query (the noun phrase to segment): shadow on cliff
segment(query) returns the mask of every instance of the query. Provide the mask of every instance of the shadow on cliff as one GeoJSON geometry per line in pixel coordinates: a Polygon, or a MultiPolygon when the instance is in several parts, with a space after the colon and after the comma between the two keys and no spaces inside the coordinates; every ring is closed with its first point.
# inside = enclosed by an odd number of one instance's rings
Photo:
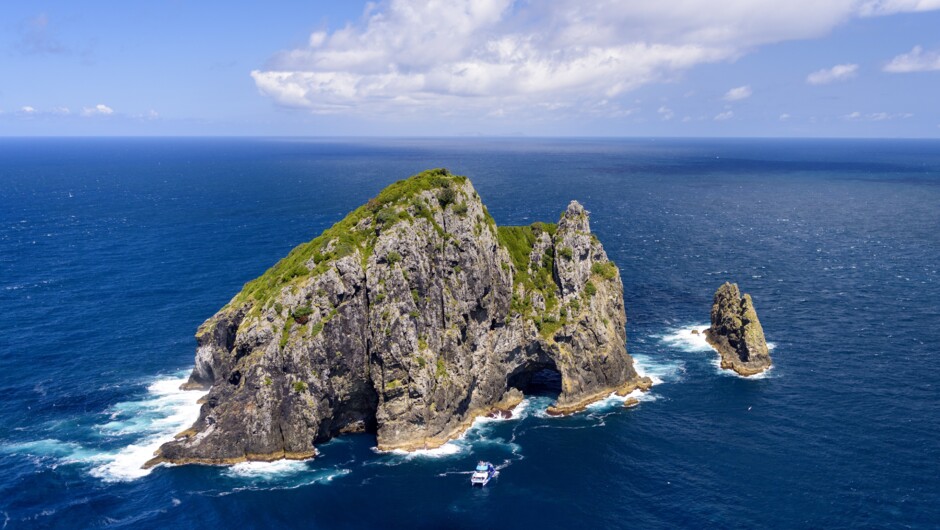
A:
{"type": "Polygon", "coordinates": [[[507,383],[509,387],[518,389],[526,396],[544,396],[556,399],[562,393],[562,380],[561,375],[554,363],[550,361],[543,363],[533,363],[522,366],[521,368],[508,376],[507,383]]]}

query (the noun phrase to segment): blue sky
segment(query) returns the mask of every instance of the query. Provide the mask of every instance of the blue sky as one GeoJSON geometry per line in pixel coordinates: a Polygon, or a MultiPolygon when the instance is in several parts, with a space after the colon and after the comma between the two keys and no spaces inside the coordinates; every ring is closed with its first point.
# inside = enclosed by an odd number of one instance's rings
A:
{"type": "Polygon", "coordinates": [[[411,136],[440,135],[940,137],[940,0],[704,0],[583,2],[579,0],[393,0],[373,3],[304,1],[240,2],[164,0],[125,2],[89,1],[5,2],[0,11],[0,135],[204,135],[411,136]]]}

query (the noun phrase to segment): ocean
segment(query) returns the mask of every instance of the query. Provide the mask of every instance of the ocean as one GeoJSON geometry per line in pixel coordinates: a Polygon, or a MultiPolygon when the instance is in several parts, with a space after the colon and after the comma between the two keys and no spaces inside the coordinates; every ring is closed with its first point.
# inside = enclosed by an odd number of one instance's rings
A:
{"type": "Polygon", "coordinates": [[[940,515],[940,142],[905,140],[630,139],[98,139],[0,139],[0,528],[629,528],[719,527],[831,528],[862,527],[937,528],[940,515]],[[553,418],[543,413],[551,395],[530,396],[509,420],[478,421],[464,437],[437,450],[408,454],[378,454],[373,435],[350,435],[328,442],[314,461],[139,469],[157,446],[197,418],[199,393],[177,390],[193,363],[196,327],[293,247],[315,236],[394,181],[435,166],[469,176],[499,225],[555,221],[572,198],[592,212],[592,228],[622,272],[628,318],[628,350],[656,384],[634,409],[608,399],[573,417],[553,418]],[[708,325],[711,296],[727,280],[753,295],[776,365],[761,378],[745,379],[718,369],[717,355],[690,332],[708,325]],[[469,471],[483,458],[499,466],[500,475],[483,490],[469,487],[469,471]]]}

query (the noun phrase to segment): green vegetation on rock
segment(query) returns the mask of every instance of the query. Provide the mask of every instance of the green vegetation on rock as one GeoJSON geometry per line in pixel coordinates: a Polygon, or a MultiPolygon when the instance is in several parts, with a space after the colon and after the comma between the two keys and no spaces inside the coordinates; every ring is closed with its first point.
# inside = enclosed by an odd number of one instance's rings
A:
{"type": "Polygon", "coordinates": [[[558,225],[546,223],[535,223],[529,226],[510,226],[498,227],[497,232],[500,244],[508,251],[513,265],[514,273],[513,278],[514,292],[511,310],[521,315],[531,314],[531,295],[538,292],[545,301],[547,311],[551,311],[557,306],[556,287],[552,274],[554,259],[550,247],[536,264],[530,263],[530,257],[535,244],[541,233],[545,232],[552,236],[558,225]],[[522,286],[523,294],[521,297],[516,291],[518,286],[522,286]]]}
{"type": "Polygon", "coordinates": [[[585,293],[590,297],[592,297],[597,293],[597,289],[596,287],[592,282],[588,281],[585,285],[584,288],[585,293]]]}
{"type": "Polygon", "coordinates": [[[595,262],[592,266],[592,273],[606,280],[611,280],[617,276],[617,267],[611,260],[606,262],[595,262]]]}
{"type": "Polygon", "coordinates": [[[281,340],[280,338],[279,346],[283,349],[286,345],[289,339],[291,329],[295,322],[292,316],[286,320],[282,329],[281,340]]]}
{"type": "Polygon", "coordinates": [[[311,241],[298,246],[261,276],[245,285],[243,289],[232,301],[231,306],[241,306],[248,303],[252,304],[252,313],[257,314],[287,285],[327,271],[336,260],[358,252],[364,264],[373,251],[378,230],[386,230],[401,220],[412,218],[404,209],[412,207],[416,216],[428,219],[440,234],[444,233],[443,229],[434,221],[430,210],[417,195],[425,191],[438,190],[437,199],[444,206],[453,203],[457,195],[453,186],[464,184],[466,177],[452,175],[445,169],[439,168],[426,171],[391,184],[364,205],[355,210],[311,241]]]}
{"type": "Polygon", "coordinates": [[[447,376],[447,371],[446,364],[443,358],[438,357],[436,365],[436,375],[438,379],[443,378],[447,376]]]}

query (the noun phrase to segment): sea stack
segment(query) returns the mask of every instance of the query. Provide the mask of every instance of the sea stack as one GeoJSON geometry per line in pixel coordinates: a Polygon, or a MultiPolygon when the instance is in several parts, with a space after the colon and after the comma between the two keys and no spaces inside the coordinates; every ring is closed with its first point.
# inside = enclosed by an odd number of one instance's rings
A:
{"type": "Polygon", "coordinates": [[[738,285],[726,282],[716,291],[711,312],[711,326],[705,333],[707,341],[721,355],[721,368],[732,370],[743,376],[752,376],[763,372],[771,367],[772,363],[762,328],[757,316],[750,294],[741,295],[738,285]]]}
{"type": "Polygon", "coordinates": [[[375,432],[379,450],[434,448],[461,434],[479,416],[504,413],[518,404],[535,374],[547,369],[558,374],[561,392],[550,412],[564,414],[579,411],[592,401],[649,387],[650,379],[638,375],[626,347],[626,319],[620,273],[590,228],[588,211],[573,200],[557,222],[498,228],[468,179],[437,168],[395,183],[315,239],[301,245],[241,291],[198,329],[195,367],[185,388],[208,389],[197,423],[160,448],[148,466],[164,462],[225,464],[249,460],[302,459],[316,455],[315,445],[348,432],[375,432]]]}

